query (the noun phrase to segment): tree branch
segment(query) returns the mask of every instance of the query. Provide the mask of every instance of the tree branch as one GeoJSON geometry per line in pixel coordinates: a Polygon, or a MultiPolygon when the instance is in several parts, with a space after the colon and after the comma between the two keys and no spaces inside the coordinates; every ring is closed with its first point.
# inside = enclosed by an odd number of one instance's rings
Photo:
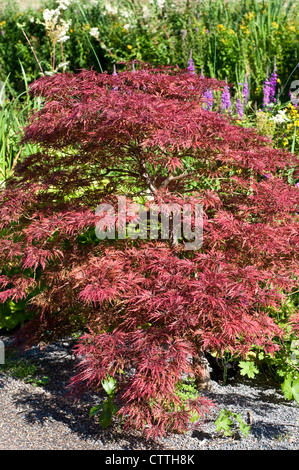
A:
{"type": "Polygon", "coordinates": [[[149,188],[153,194],[157,194],[157,190],[152,181],[147,171],[147,169],[144,161],[143,158],[140,158],[139,163],[140,161],[140,166],[141,170],[140,173],[142,177],[146,182],[149,188]]]}
{"type": "Polygon", "coordinates": [[[189,168],[187,168],[182,174],[178,175],[175,176],[171,175],[168,177],[162,182],[161,187],[166,187],[169,183],[173,181],[182,179],[187,176],[194,174],[194,172],[187,173],[189,168]]]}

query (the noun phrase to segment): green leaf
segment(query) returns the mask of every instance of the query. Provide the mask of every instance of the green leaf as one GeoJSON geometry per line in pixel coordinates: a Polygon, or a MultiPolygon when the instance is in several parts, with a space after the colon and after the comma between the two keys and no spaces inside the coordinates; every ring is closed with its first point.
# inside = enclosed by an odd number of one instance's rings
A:
{"type": "Polygon", "coordinates": [[[114,394],[116,389],[116,381],[113,377],[109,377],[108,379],[102,381],[102,385],[107,394],[110,395],[114,394]]]}
{"type": "Polygon", "coordinates": [[[229,436],[231,433],[230,428],[232,424],[232,420],[228,417],[228,412],[224,410],[221,410],[217,419],[215,422],[217,432],[223,431],[225,435],[229,436]]]}
{"type": "Polygon", "coordinates": [[[116,404],[112,402],[111,407],[112,414],[116,414],[119,410],[120,409],[116,404]]]}
{"type": "Polygon", "coordinates": [[[9,302],[8,300],[8,305],[12,313],[19,312],[19,311],[23,311],[25,307],[25,302],[19,301],[21,302],[15,303],[15,302],[10,300],[9,302]]]}
{"type": "Polygon", "coordinates": [[[287,400],[291,400],[293,396],[292,387],[292,379],[291,375],[288,375],[284,381],[281,386],[282,391],[284,395],[287,400]]]}
{"type": "Polygon", "coordinates": [[[299,378],[295,379],[297,380],[294,380],[293,385],[292,383],[293,396],[296,402],[299,403],[299,378]]]}
{"type": "Polygon", "coordinates": [[[242,421],[243,422],[239,422],[239,424],[240,432],[245,436],[243,437],[247,437],[250,431],[251,427],[252,426],[247,425],[242,421]]]}
{"type": "Polygon", "coordinates": [[[104,403],[104,405],[103,410],[99,418],[99,422],[102,428],[107,428],[111,423],[112,415],[112,411],[110,407],[106,407],[104,403]]]}
{"type": "Polygon", "coordinates": [[[91,408],[89,415],[89,417],[91,417],[95,416],[98,412],[102,410],[103,406],[102,402],[101,404],[97,405],[96,406],[91,408]]]}
{"type": "Polygon", "coordinates": [[[254,378],[255,374],[257,374],[259,371],[255,365],[254,362],[250,361],[242,361],[238,363],[241,370],[240,372],[242,376],[246,375],[250,378],[254,378]]]}
{"type": "Polygon", "coordinates": [[[299,402],[299,378],[298,378],[293,381],[292,377],[289,373],[284,381],[281,386],[282,391],[286,399],[289,400],[294,399],[298,404],[299,402]]]}

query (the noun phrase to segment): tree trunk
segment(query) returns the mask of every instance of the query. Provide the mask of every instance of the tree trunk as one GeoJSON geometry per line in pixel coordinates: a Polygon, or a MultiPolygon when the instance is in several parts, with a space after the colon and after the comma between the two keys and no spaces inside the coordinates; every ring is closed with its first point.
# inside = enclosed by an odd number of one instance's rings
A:
{"type": "Polygon", "coordinates": [[[205,356],[204,352],[200,349],[199,348],[197,356],[193,358],[194,367],[195,373],[196,371],[195,380],[197,390],[202,391],[200,390],[210,391],[212,387],[211,382],[210,372],[210,368],[209,363],[205,356]]]}

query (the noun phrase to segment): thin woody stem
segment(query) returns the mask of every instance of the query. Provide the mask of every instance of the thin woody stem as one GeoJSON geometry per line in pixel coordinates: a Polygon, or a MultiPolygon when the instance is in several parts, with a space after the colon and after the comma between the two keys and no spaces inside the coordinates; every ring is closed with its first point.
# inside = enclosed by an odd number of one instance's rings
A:
{"type": "Polygon", "coordinates": [[[44,75],[44,72],[39,61],[37,57],[34,49],[32,45],[23,28],[22,27],[22,31],[26,39],[29,44],[34,55],[36,60],[43,75],[44,75]]]}

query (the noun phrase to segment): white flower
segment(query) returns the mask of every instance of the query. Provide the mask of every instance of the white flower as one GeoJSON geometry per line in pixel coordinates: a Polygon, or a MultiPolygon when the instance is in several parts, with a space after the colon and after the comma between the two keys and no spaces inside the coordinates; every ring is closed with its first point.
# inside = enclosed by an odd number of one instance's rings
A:
{"type": "Polygon", "coordinates": [[[70,63],[68,62],[64,62],[60,63],[57,67],[57,70],[61,68],[65,69],[68,65],[70,63]]]}
{"type": "Polygon", "coordinates": [[[146,19],[150,16],[150,13],[148,8],[147,5],[143,5],[142,9],[143,11],[143,18],[146,19]]]}
{"type": "Polygon", "coordinates": [[[290,120],[285,114],[285,111],[281,110],[276,114],[277,115],[270,118],[272,120],[277,124],[283,123],[290,120]]]}
{"type": "Polygon", "coordinates": [[[122,11],[121,12],[121,16],[124,18],[129,18],[131,16],[130,12],[129,12],[125,10],[124,10],[122,11]]]}
{"type": "Polygon", "coordinates": [[[97,39],[99,39],[99,31],[97,27],[94,27],[90,29],[90,35],[96,38],[97,39]]]}
{"type": "Polygon", "coordinates": [[[163,8],[165,4],[165,0],[157,0],[157,4],[160,9],[162,9],[163,8]]]}
{"type": "Polygon", "coordinates": [[[46,30],[53,30],[55,26],[57,23],[60,12],[60,10],[58,9],[53,10],[45,9],[43,12],[44,23],[46,30]]]}
{"type": "Polygon", "coordinates": [[[108,12],[109,13],[113,14],[117,14],[118,11],[117,6],[113,6],[110,4],[108,2],[105,6],[105,7],[108,12]]]}
{"type": "Polygon", "coordinates": [[[67,41],[70,37],[70,36],[65,35],[58,38],[60,39],[57,39],[58,44],[59,43],[63,43],[67,41]]]}
{"type": "Polygon", "coordinates": [[[67,23],[65,20],[61,19],[61,22],[57,27],[55,31],[55,38],[58,43],[61,43],[66,42],[69,38],[69,36],[67,36],[67,33],[71,24],[72,20],[69,20],[67,23]]]}
{"type": "Polygon", "coordinates": [[[70,5],[71,1],[72,0],[57,0],[57,3],[59,3],[58,9],[61,9],[66,10],[69,5],[70,5]]]}

